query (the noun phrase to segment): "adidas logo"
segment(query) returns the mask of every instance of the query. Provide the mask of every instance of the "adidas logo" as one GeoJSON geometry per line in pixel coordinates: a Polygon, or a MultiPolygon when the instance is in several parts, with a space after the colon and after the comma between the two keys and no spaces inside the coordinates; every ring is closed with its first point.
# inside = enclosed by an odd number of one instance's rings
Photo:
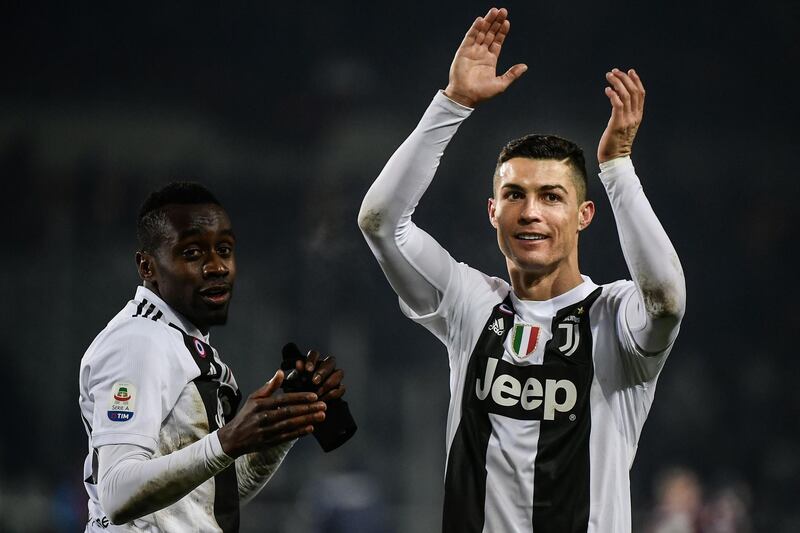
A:
{"type": "Polygon", "coordinates": [[[502,318],[498,318],[493,321],[493,323],[487,328],[492,331],[499,336],[502,336],[505,330],[504,321],[502,318]]]}

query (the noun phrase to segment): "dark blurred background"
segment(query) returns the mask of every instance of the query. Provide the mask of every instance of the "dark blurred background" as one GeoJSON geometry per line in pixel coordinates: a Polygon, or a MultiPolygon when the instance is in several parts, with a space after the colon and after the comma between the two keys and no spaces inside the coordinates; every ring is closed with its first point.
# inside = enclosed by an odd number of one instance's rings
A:
{"type": "MultiPolygon", "coordinates": [[[[78,531],[87,519],[81,467],[88,446],[77,406],[79,360],[92,339],[135,292],[134,223],[139,204],[150,190],[176,178],[195,178],[214,190],[231,213],[238,236],[239,277],[229,325],[213,330],[212,341],[233,367],[246,394],[272,375],[286,340],[333,353],[347,373],[348,399],[361,428],[350,444],[324,455],[313,440],[299,442],[264,492],[243,513],[242,532],[424,532],[438,530],[443,490],[448,371],[444,346],[401,315],[394,295],[359,233],[355,219],[363,195],[390,155],[410,132],[437,89],[445,87],[451,58],[470,22],[491,6],[481,2],[404,3],[344,2],[276,6],[266,2],[150,5],[139,3],[3,3],[0,13],[0,167],[6,232],[2,279],[6,423],[0,443],[0,531],[78,531]]],[[[791,338],[799,329],[798,293],[789,268],[794,246],[787,222],[796,215],[800,5],[796,2],[507,2],[513,27],[500,62],[503,69],[522,60],[531,68],[507,93],[479,107],[453,141],[415,219],[457,258],[494,275],[507,276],[484,210],[495,159],[505,141],[529,132],[556,132],[584,146],[590,175],[596,170],[595,149],[609,114],[603,74],[612,67],[636,67],[648,90],[645,117],[633,155],[646,192],[679,253],[687,277],[688,309],[680,336],[664,371],[631,474],[635,531],[666,531],[663,516],[679,514],[705,531],[800,532],[799,357],[791,338]]],[[[589,189],[600,211],[581,241],[581,267],[599,284],[628,276],[608,203],[597,179],[589,189]]]]}

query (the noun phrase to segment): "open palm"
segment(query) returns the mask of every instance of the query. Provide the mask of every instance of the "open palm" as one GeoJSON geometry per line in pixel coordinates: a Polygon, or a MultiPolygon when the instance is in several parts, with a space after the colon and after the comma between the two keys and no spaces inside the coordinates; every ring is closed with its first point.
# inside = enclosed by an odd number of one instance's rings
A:
{"type": "Polygon", "coordinates": [[[501,76],[497,75],[497,63],[503,43],[508,34],[510,27],[507,9],[492,8],[484,17],[478,17],[469,29],[457,51],[450,69],[449,82],[445,92],[447,96],[461,104],[471,107],[506,90],[508,86],[527,70],[527,65],[517,64],[513,66],[501,76]]]}
{"type": "Polygon", "coordinates": [[[645,95],[645,90],[640,78],[634,69],[630,69],[627,73],[616,68],[606,74],[606,78],[611,87],[605,87],[605,94],[609,98],[612,108],[611,116],[598,146],[597,156],[600,163],[620,157],[631,155],[633,142],[642,121],[645,95]]]}

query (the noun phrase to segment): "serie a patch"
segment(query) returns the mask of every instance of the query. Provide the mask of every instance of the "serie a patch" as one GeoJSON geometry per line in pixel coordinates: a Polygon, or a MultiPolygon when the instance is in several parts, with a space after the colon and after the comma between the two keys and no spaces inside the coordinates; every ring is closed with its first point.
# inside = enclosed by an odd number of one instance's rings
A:
{"type": "Polygon", "coordinates": [[[127,383],[115,383],[112,388],[110,407],[106,414],[111,421],[120,422],[124,422],[132,419],[135,413],[136,392],[136,388],[133,384],[127,383]]]}

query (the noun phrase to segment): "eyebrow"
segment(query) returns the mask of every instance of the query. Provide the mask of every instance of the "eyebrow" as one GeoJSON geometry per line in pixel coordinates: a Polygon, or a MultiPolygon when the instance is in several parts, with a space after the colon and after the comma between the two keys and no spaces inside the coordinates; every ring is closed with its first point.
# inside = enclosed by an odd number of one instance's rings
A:
{"type": "MultiPolygon", "coordinates": [[[[539,192],[544,192],[554,190],[560,190],[567,194],[568,194],[567,189],[563,186],[559,184],[548,184],[540,186],[536,190],[539,192]]],[[[524,188],[516,184],[511,183],[509,184],[505,184],[501,186],[501,189],[509,189],[517,191],[523,191],[524,193],[524,188]]]]}
{"type": "Polygon", "coordinates": [[[558,189],[562,191],[566,194],[568,194],[568,193],[567,189],[563,186],[559,184],[554,184],[556,185],[544,185],[540,187],[539,186],[539,191],[549,191],[558,189]]]}
{"type": "MultiPolygon", "coordinates": [[[[181,232],[178,236],[178,241],[182,241],[189,238],[200,235],[204,232],[204,229],[197,227],[192,227],[181,232]]],[[[235,240],[236,237],[232,229],[228,228],[220,231],[219,234],[223,236],[229,236],[235,240]]]]}

